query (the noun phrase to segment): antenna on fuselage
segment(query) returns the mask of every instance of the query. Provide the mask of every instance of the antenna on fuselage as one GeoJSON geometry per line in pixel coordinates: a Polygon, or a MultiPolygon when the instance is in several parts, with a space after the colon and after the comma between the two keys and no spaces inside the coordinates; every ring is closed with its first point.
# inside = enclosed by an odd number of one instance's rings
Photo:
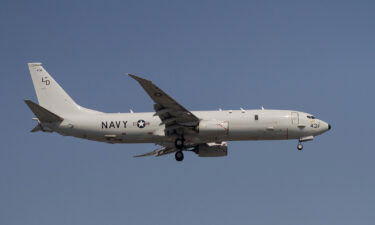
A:
{"type": "Polygon", "coordinates": [[[129,113],[134,113],[132,109],[128,110],[131,112],[129,113]]]}
{"type": "Polygon", "coordinates": [[[261,106],[261,109],[264,110],[264,108],[265,107],[261,106]]]}

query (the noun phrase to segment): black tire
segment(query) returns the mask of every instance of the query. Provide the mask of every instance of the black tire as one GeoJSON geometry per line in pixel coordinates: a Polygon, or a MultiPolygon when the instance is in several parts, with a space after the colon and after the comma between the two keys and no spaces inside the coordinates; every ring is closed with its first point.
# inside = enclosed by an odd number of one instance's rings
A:
{"type": "Polygon", "coordinates": [[[184,139],[182,138],[177,138],[175,141],[175,147],[178,149],[183,149],[184,145],[184,139]]]}
{"type": "Polygon", "coordinates": [[[175,153],[175,157],[176,161],[183,161],[184,157],[184,155],[182,151],[178,151],[175,153]]]}
{"type": "Polygon", "coordinates": [[[303,145],[299,143],[297,146],[297,148],[300,152],[303,148],[303,145]]]}

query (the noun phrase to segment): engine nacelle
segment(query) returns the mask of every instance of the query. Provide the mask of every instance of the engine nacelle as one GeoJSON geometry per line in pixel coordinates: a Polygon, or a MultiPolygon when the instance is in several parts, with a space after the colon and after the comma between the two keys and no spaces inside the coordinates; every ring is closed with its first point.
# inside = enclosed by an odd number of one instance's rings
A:
{"type": "Polygon", "coordinates": [[[193,151],[200,157],[218,157],[227,156],[228,153],[227,152],[228,147],[227,146],[227,142],[223,142],[219,144],[215,143],[211,143],[201,144],[196,147],[193,151]]]}
{"type": "Polygon", "coordinates": [[[198,127],[199,134],[207,136],[210,136],[219,137],[228,135],[229,128],[229,124],[228,121],[207,120],[201,120],[198,127]]]}

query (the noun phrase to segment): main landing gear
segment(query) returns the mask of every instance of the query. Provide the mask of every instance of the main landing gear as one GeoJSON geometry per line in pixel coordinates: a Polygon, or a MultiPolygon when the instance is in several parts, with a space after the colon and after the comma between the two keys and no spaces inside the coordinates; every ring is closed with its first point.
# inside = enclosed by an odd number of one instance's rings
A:
{"type": "Polygon", "coordinates": [[[300,152],[303,148],[303,146],[301,142],[299,142],[297,146],[297,148],[300,152]]]}
{"type": "Polygon", "coordinates": [[[180,150],[184,148],[184,141],[185,141],[183,137],[179,137],[181,138],[176,138],[175,143],[175,147],[180,150]]]}
{"type": "Polygon", "coordinates": [[[182,151],[184,148],[184,143],[185,139],[182,137],[178,137],[180,138],[176,138],[175,143],[175,148],[179,150],[175,153],[175,157],[176,161],[182,161],[184,159],[184,155],[182,151]]]}
{"type": "Polygon", "coordinates": [[[180,150],[175,153],[175,157],[176,161],[182,161],[184,159],[184,155],[182,151],[180,150]]]}

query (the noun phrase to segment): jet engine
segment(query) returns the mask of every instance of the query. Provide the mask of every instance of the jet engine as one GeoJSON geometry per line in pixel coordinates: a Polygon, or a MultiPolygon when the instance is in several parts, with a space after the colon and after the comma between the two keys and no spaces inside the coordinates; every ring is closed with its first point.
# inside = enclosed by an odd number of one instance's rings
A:
{"type": "Polygon", "coordinates": [[[199,133],[206,136],[213,136],[218,137],[227,135],[229,130],[229,125],[228,121],[208,120],[202,120],[197,128],[199,133]]]}
{"type": "Polygon", "coordinates": [[[223,142],[221,143],[211,143],[201,144],[194,148],[196,149],[192,150],[200,157],[216,157],[227,156],[227,151],[228,147],[227,146],[227,142],[223,142]]]}

